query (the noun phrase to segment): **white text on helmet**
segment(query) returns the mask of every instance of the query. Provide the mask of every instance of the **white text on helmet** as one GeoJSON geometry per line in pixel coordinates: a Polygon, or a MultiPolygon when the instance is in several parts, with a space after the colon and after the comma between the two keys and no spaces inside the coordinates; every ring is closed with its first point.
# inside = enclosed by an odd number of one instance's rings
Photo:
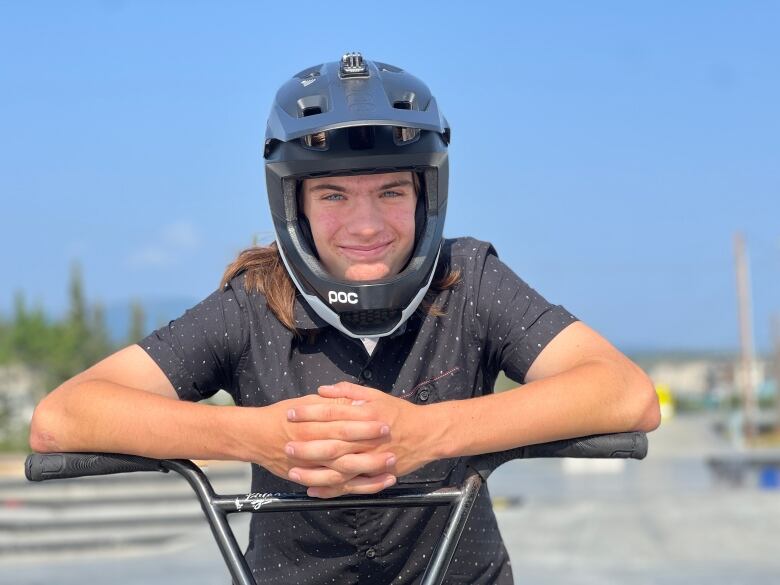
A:
{"type": "Polygon", "coordinates": [[[358,304],[358,298],[357,293],[353,292],[348,293],[341,291],[328,291],[328,300],[330,304],[337,303],[341,303],[358,304]]]}

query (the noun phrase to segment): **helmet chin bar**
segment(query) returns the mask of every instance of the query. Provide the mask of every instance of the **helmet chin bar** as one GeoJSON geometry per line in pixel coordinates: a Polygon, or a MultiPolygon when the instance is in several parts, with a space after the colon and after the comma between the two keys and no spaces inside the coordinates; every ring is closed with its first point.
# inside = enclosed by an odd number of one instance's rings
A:
{"type": "Polygon", "coordinates": [[[397,319],[383,323],[377,323],[375,327],[370,326],[357,328],[353,325],[354,332],[347,328],[342,322],[342,317],[325,303],[315,294],[310,294],[299,280],[295,271],[289,262],[284,252],[284,248],[277,237],[277,248],[289,275],[297,289],[309,305],[324,321],[346,335],[353,338],[372,337],[382,337],[391,335],[411,316],[421,303],[431,284],[439,258],[441,246],[439,246],[434,263],[427,280],[407,306],[399,311],[397,319]]]}

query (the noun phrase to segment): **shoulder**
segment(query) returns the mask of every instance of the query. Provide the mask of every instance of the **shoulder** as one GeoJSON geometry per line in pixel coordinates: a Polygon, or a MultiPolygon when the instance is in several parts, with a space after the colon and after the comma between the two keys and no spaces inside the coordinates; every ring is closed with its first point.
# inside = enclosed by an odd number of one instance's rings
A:
{"type": "Polygon", "coordinates": [[[235,315],[240,317],[245,334],[251,337],[258,335],[262,337],[270,335],[278,336],[283,331],[288,330],[279,320],[269,306],[268,300],[263,292],[257,288],[251,274],[246,271],[242,271],[226,282],[218,293],[222,298],[222,306],[231,309],[235,315]]]}
{"type": "Polygon", "coordinates": [[[233,299],[243,311],[258,314],[263,313],[268,309],[265,295],[261,292],[253,288],[250,284],[247,272],[242,271],[224,284],[220,291],[216,291],[224,300],[233,299]]]}
{"type": "Polygon", "coordinates": [[[460,270],[463,277],[467,279],[478,278],[483,271],[488,258],[493,257],[497,258],[498,254],[491,243],[470,237],[460,237],[445,240],[442,249],[442,259],[454,268],[460,270]]]}
{"type": "Polygon", "coordinates": [[[247,291],[245,273],[241,272],[223,285],[219,292],[219,293],[227,298],[233,298],[239,301],[241,305],[246,305],[248,297],[249,296],[247,291]]]}
{"type": "Polygon", "coordinates": [[[483,241],[471,237],[445,238],[441,253],[453,258],[464,259],[473,259],[481,256],[483,257],[489,253],[496,254],[495,249],[491,243],[483,241]]]}

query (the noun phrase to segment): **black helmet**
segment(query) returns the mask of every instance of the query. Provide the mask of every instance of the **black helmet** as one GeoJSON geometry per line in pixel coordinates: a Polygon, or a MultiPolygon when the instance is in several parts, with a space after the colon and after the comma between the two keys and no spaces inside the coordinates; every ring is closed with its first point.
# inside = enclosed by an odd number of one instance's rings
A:
{"type": "Polygon", "coordinates": [[[278,91],[268,119],[264,152],[268,196],[279,250],[288,272],[299,292],[316,313],[328,323],[351,337],[389,336],[413,313],[423,298],[432,280],[441,246],[447,199],[448,171],[447,148],[451,131],[427,85],[398,67],[366,60],[358,53],[348,53],[340,61],[326,63],[305,69],[283,85],[278,91]],[[411,171],[419,176],[421,185],[416,215],[416,240],[409,262],[400,273],[381,280],[353,282],[332,278],[319,261],[307,221],[298,208],[297,191],[300,179],[324,176],[396,172],[411,171]]]}

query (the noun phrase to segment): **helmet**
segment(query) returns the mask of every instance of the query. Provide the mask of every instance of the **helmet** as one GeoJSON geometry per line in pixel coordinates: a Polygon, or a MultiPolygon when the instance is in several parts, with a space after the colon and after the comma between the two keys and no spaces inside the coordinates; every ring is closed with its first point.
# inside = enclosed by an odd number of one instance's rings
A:
{"type": "Polygon", "coordinates": [[[289,275],[305,301],[326,322],[350,337],[385,336],[392,334],[411,316],[422,300],[432,281],[441,247],[447,199],[449,127],[427,85],[400,68],[363,59],[359,53],[347,53],[339,61],[320,64],[301,71],[279,88],[269,116],[264,151],[267,188],[278,248],[289,275]],[[411,171],[419,176],[421,188],[417,199],[415,242],[411,257],[401,273],[378,280],[355,282],[338,279],[330,275],[319,260],[307,220],[298,207],[297,192],[301,179],[325,176],[396,172],[411,171]]]}

